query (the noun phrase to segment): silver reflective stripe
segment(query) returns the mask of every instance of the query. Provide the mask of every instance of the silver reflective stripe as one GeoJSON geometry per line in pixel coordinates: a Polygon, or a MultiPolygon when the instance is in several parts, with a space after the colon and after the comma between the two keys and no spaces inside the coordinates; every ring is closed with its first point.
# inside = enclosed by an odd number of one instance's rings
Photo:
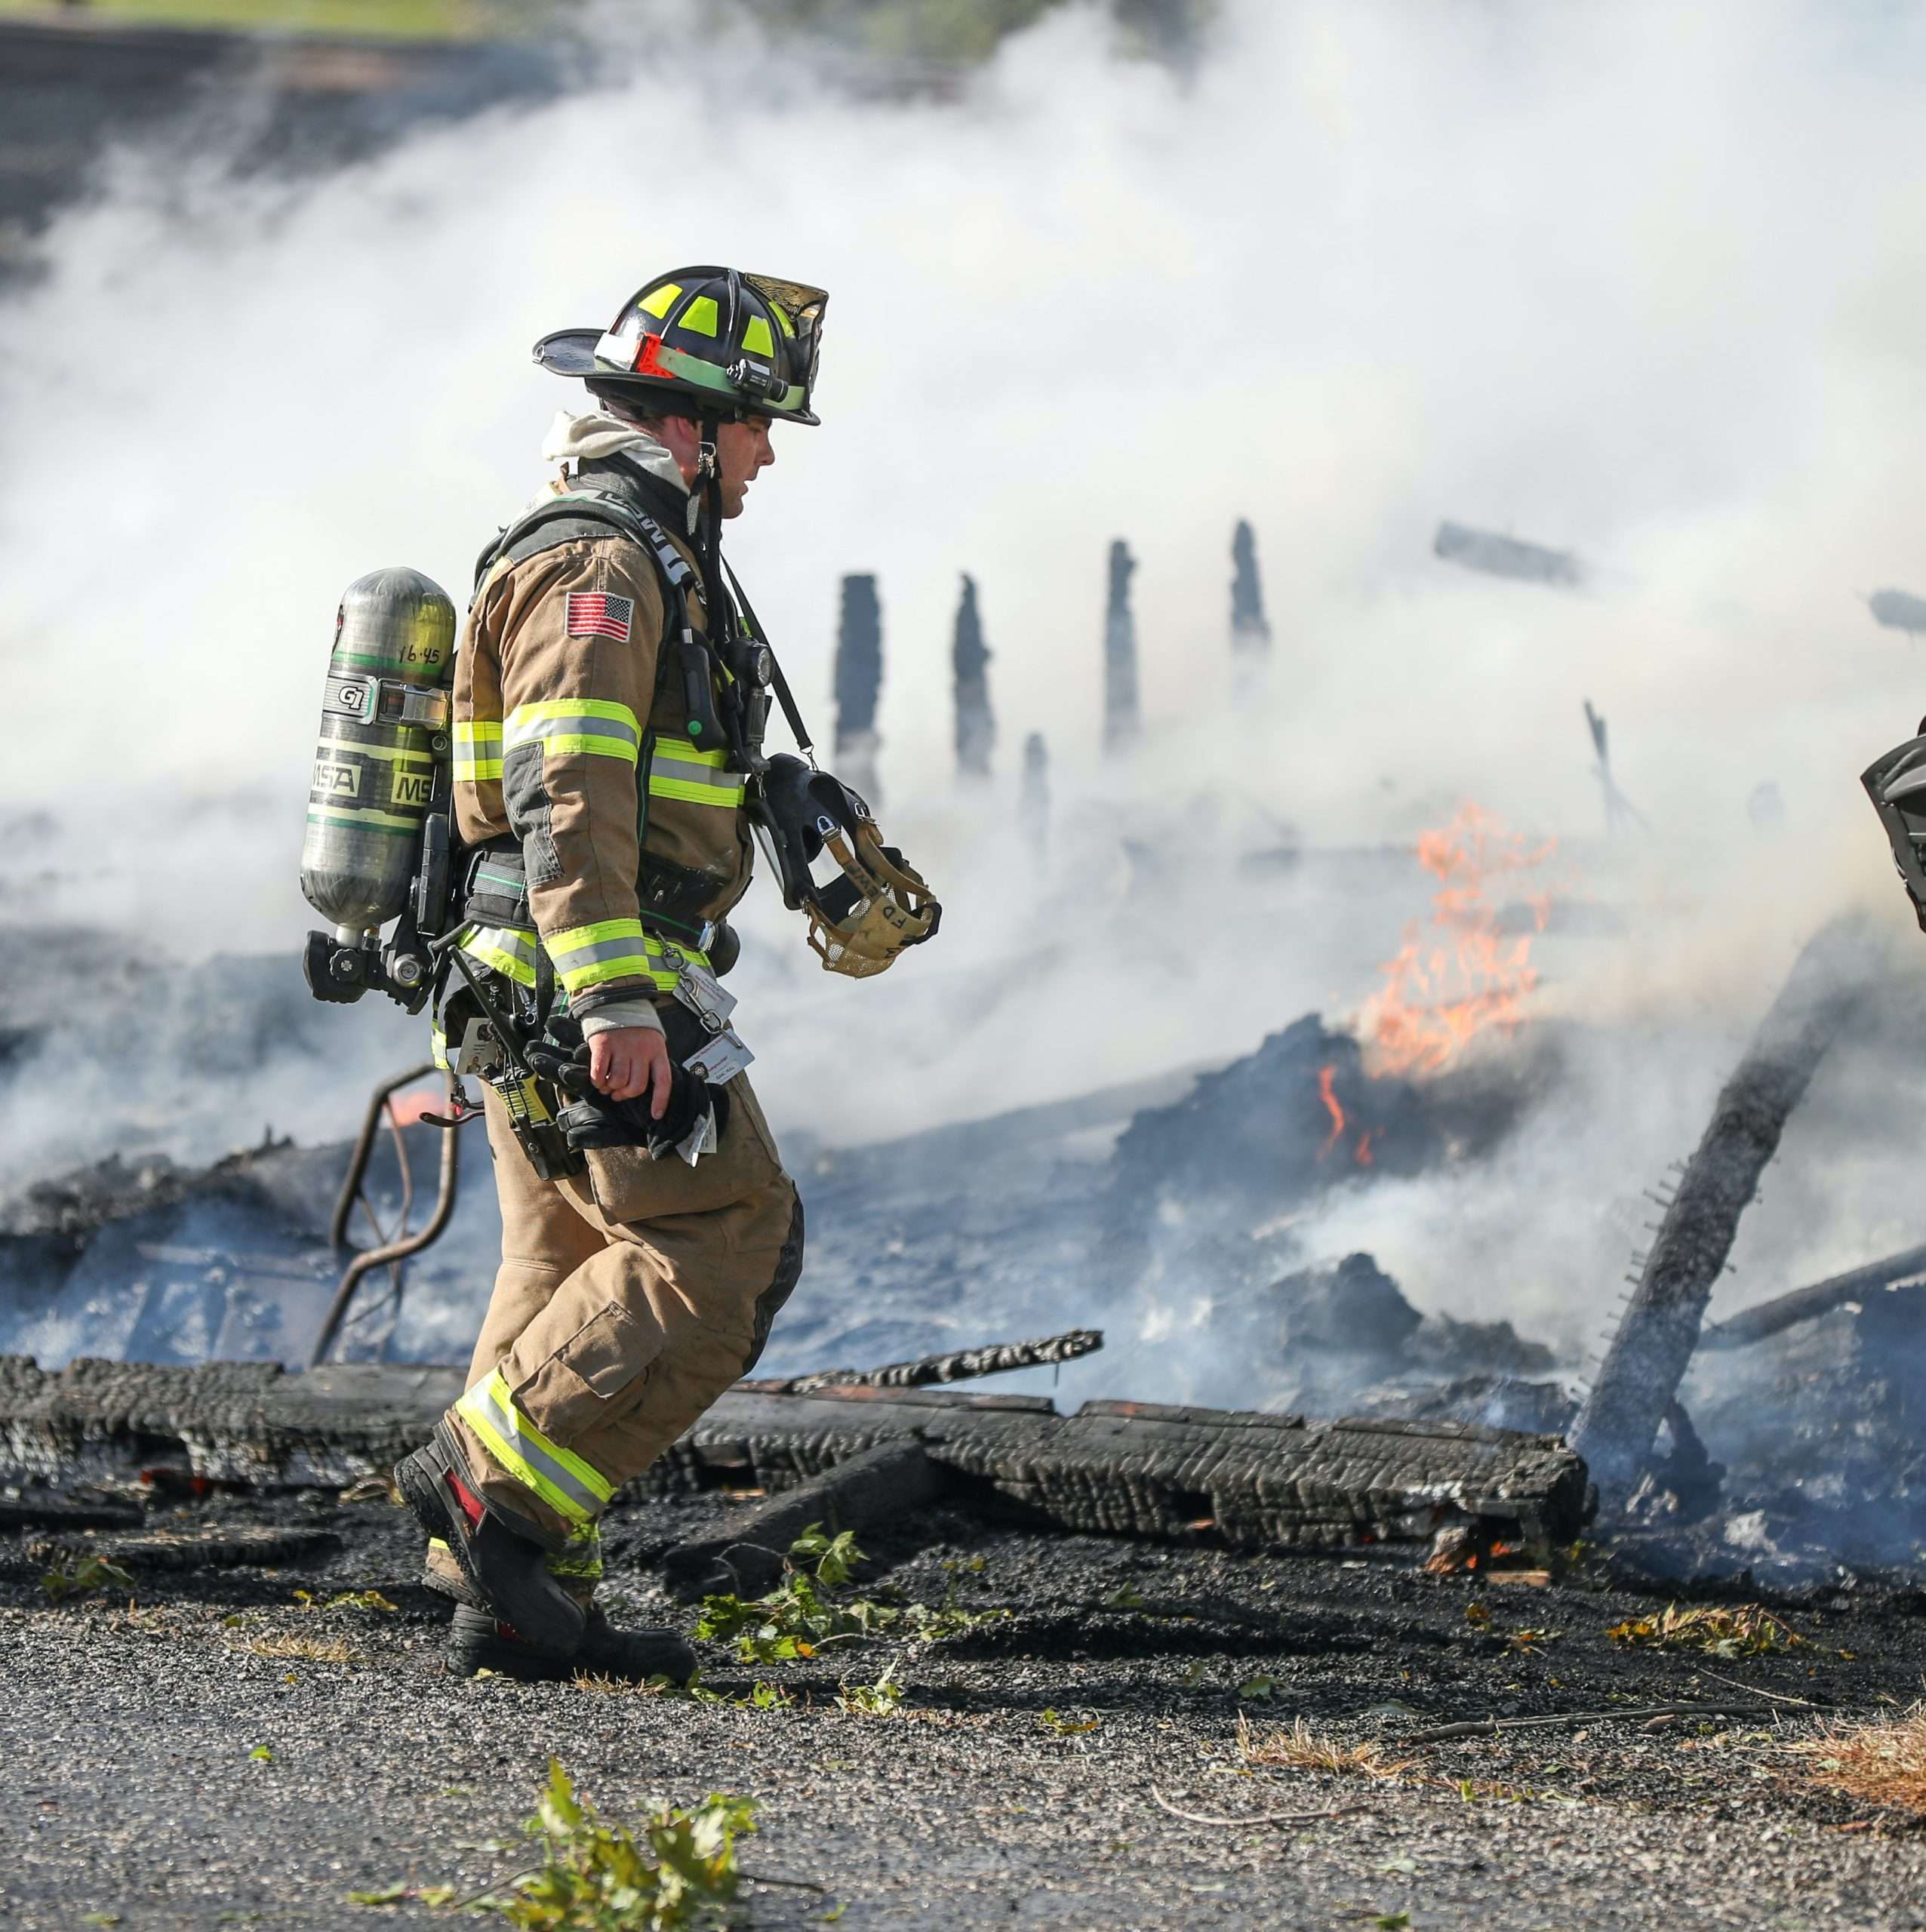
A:
{"type": "Polygon", "coordinates": [[[640,934],[608,939],[567,948],[558,948],[551,943],[548,947],[552,961],[558,972],[574,972],[587,966],[619,958],[647,957],[645,943],[640,934]]]}
{"type": "Polygon", "coordinates": [[[478,1432],[498,1454],[506,1447],[512,1460],[525,1466],[525,1469],[510,1469],[511,1474],[530,1475],[537,1494],[579,1521],[592,1520],[605,1508],[613,1494],[613,1486],[598,1481],[595,1487],[582,1478],[589,1466],[573,1455],[561,1454],[503,1396],[498,1372],[466,1393],[457,1407],[472,1423],[482,1425],[478,1432]]]}
{"type": "Polygon", "coordinates": [[[632,725],[619,719],[586,715],[512,718],[505,730],[503,740],[504,751],[532,741],[570,737],[605,738],[633,752],[639,747],[639,734],[632,725]]]}
{"type": "Polygon", "coordinates": [[[715,767],[664,757],[658,749],[649,767],[651,780],[670,780],[712,790],[732,801],[740,801],[746,792],[746,777],[715,767]]]}

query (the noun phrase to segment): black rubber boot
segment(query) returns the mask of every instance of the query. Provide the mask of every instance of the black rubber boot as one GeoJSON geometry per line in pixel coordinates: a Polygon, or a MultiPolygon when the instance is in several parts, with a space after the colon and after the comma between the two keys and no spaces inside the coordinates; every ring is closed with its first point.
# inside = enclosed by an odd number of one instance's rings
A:
{"type": "Polygon", "coordinates": [[[571,1653],[557,1652],[529,1642],[512,1626],[484,1611],[457,1604],[442,1654],[450,1673],[470,1677],[483,1668],[528,1681],[556,1681],[577,1675],[611,1677],[640,1683],[663,1675],[679,1685],[687,1684],[696,1672],[696,1657],[688,1641],[666,1627],[626,1631],[612,1627],[598,1606],[591,1606],[580,1641],[571,1653]]]}
{"type": "Polygon", "coordinates": [[[532,1642],[565,1659],[574,1654],[581,1640],[585,1622],[583,1609],[548,1572],[543,1546],[514,1529],[500,1512],[482,1505],[479,1521],[472,1521],[464,1503],[478,1503],[480,1494],[463,1463],[458,1445],[443,1423],[427,1444],[395,1466],[394,1482],[426,1534],[445,1540],[478,1598],[532,1642]]]}

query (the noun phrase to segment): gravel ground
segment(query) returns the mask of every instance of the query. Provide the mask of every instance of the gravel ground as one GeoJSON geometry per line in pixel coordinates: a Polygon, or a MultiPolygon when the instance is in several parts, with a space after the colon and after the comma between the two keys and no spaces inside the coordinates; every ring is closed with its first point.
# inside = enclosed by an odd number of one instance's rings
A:
{"type": "MultiPolygon", "coordinates": [[[[608,1816],[727,1789],[758,1800],[761,1828],[743,1856],[749,1872],[819,1886],[749,1886],[746,1916],[755,1927],[1926,1927],[1926,1826],[1808,1785],[1786,1747],[1824,1712],[1866,1714],[1913,1700],[1926,1674],[1926,1617],[1917,1598],[1863,1588],[1780,1604],[1804,1644],[1768,1656],[1722,1660],[1613,1644],[1608,1627],[1663,1607],[1590,1564],[1551,1589],[1429,1578],[1382,1561],[1262,1558],[1030,1534],[941,1511],[875,1547],[860,1587],[918,1601],[1013,1606],[1011,1617],[932,1647],[878,1640],[755,1671],[714,1646],[706,1681],[733,1698],[759,1675],[795,1697],[774,1710],[592,1687],[448,1679],[438,1668],[438,1602],[417,1586],[406,1521],[384,1506],[214,1498],[160,1519],[179,1530],[271,1524],[327,1532],[304,1563],[263,1569],[138,1569],[134,1590],[48,1606],[33,1533],[0,1540],[0,1647],[8,1802],[0,1807],[0,1920],[23,1928],[397,1926],[451,1920],[423,1905],[355,1908],[346,1894],[401,1881],[480,1891],[528,1862],[517,1835],[553,1754],[608,1816]],[[1757,1703],[1760,1715],[1537,1730],[1400,1749],[1396,1738],[1429,1723],[1675,1701],[1757,1703]],[[1260,1738],[1300,1720],[1336,1743],[1378,1740],[1395,1779],[1245,1763],[1239,1718],[1260,1738]],[[835,1708],[840,1681],[872,1682],[892,1660],[906,1693],[895,1715],[863,1718],[835,1708]],[[1200,1825],[1168,1814],[1152,1794],[1214,1819],[1347,1807],[1336,1817],[1285,1824],[1200,1825]],[[1195,1622],[1091,1608],[1123,1589],[1205,1612],[1195,1622]],[[371,1589],[394,1608],[329,1603],[339,1592],[371,1589]]],[[[612,1537],[611,1600],[635,1617],[688,1619],[653,1588],[652,1557],[725,1506],[706,1501],[626,1509],[612,1537]]]]}

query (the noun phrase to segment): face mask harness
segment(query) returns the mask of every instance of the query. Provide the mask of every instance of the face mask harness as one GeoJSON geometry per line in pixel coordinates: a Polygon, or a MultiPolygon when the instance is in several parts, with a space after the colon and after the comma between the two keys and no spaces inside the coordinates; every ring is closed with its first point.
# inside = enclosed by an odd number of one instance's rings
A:
{"type": "Polygon", "coordinates": [[[866,977],[885,971],[901,952],[935,935],[942,910],[922,877],[904,860],[899,849],[884,845],[866,801],[829,774],[813,770],[801,759],[780,754],[769,759],[761,777],[756,830],[780,884],[786,907],[806,913],[809,923],[809,943],[828,971],[853,977],[866,977]]]}

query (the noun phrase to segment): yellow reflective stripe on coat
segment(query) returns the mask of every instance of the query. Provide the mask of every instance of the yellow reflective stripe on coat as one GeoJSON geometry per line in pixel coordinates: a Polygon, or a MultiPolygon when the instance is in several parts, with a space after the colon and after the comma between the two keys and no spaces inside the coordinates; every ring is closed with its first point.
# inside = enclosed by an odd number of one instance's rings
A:
{"type": "Polygon", "coordinates": [[[614,978],[649,977],[651,968],[640,920],[618,918],[560,931],[546,936],[544,946],[565,989],[573,995],[614,978]]]}
{"type": "Polygon", "coordinates": [[[612,701],[583,699],[539,701],[519,706],[510,712],[505,723],[503,748],[507,752],[525,743],[540,741],[546,753],[611,755],[634,764],[638,757],[641,732],[635,713],[629,706],[612,701]]]}
{"type": "Polygon", "coordinates": [[[454,777],[458,781],[478,782],[500,780],[503,726],[499,721],[478,719],[456,721],[454,729],[454,777]]]}
{"type": "Polygon", "coordinates": [[[740,807],[746,794],[746,776],[726,770],[727,752],[699,749],[687,739],[660,737],[654,745],[649,768],[648,791],[651,797],[669,798],[735,811],[740,807]]]}
{"type": "Polygon", "coordinates": [[[640,920],[614,918],[547,935],[543,943],[558,977],[571,995],[618,977],[648,977],[660,991],[672,991],[685,958],[707,966],[706,955],[691,948],[673,948],[643,932],[640,920]]]}
{"type": "Polygon", "coordinates": [[[550,1441],[515,1407],[503,1371],[498,1369],[466,1393],[456,1404],[456,1411],[472,1428],[501,1469],[574,1524],[590,1524],[612,1499],[614,1487],[583,1459],[550,1441]]]}
{"type": "Polygon", "coordinates": [[[521,986],[532,988],[537,982],[537,958],[534,940],[530,934],[510,928],[501,928],[476,924],[468,927],[459,943],[462,952],[521,986]]]}

